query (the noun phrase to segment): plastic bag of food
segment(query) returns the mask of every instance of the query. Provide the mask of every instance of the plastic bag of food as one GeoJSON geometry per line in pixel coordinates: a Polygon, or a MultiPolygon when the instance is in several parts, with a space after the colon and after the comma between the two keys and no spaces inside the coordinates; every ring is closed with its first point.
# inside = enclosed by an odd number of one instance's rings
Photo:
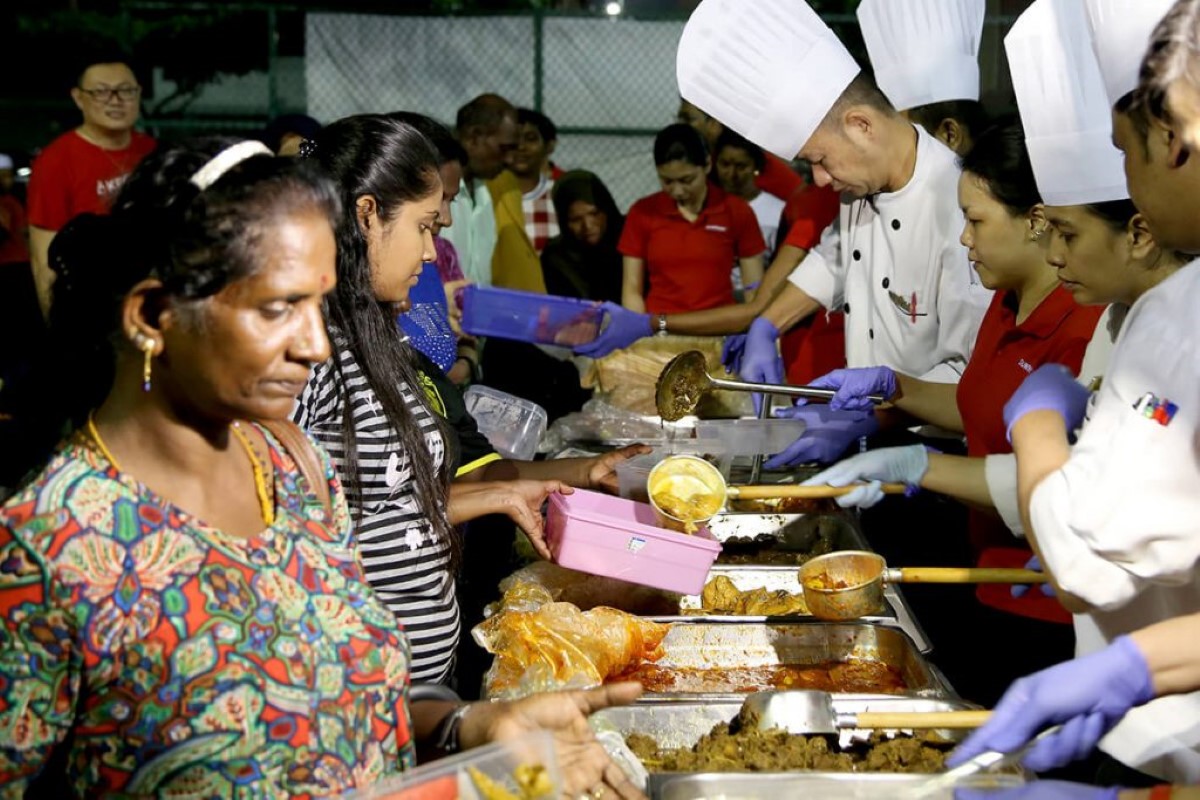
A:
{"type": "Polygon", "coordinates": [[[505,594],[498,612],[475,627],[471,634],[479,645],[496,657],[485,678],[485,692],[491,698],[516,698],[545,691],[593,687],[646,661],[655,661],[662,655],[660,645],[670,626],[648,621],[612,608],[600,607],[584,612],[572,604],[551,601],[551,593],[544,587],[523,581],[515,583],[505,594]]]}
{"type": "MultiPolygon", "coordinates": [[[[654,336],[639,340],[628,348],[616,351],[601,359],[596,360],[583,376],[582,385],[592,387],[612,405],[640,414],[657,415],[655,392],[658,378],[665,366],[676,356],[686,351],[699,350],[705,354],[709,374],[720,377],[727,374],[720,361],[723,338],[719,337],[679,336],[654,336]]],[[[701,418],[736,417],[753,414],[752,402],[748,393],[718,391],[706,398],[697,411],[701,418]]]]}
{"type": "Polygon", "coordinates": [[[563,567],[547,561],[536,561],[516,571],[499,584],[500,591],[505,594],[522,583],[544,588],[549,596],[548,602],[552,601],[569,603],[585,611],[601,606],[606,606],[642,616],[666,616],[678,614],[681,595],[608,577],[592,575],[563,567]]]}

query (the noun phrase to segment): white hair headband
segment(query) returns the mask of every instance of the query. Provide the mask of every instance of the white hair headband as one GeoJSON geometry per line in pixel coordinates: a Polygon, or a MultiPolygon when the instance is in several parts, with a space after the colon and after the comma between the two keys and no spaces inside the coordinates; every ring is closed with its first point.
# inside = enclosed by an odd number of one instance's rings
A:
{"type": "Polygon", "coordinates": [[[257,141],[248,140],[234,144],[220,152],[211,159],[190,178],[190,182],[203,192],[230,169],[242,162],[257,155],[265,155],[274,156],[273,152],[263,144],[257,141]]]}

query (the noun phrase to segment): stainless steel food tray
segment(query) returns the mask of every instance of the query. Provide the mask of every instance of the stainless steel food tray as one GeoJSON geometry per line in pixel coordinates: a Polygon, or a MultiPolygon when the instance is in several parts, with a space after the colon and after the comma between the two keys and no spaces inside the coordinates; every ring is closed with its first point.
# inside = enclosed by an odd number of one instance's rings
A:
{"type": "MultiPolygon", "coordinates": [[[[791,772],[792,773],[697,774],[651,775],[648,795],[654,800],[761,800],[765,798],[819,798],[823,800],[871,800],[902,797],[904,791],[911,791],[930,776],[906,774],[871,773],[791,772]]],[[[965,780],[958,786],[982,789],[997,789],[1018,786],[1025,782],[1019,775],[985,775],[965,780]]],[[[954,800],[954,789],[948,789],[943,793],[931,795],[928,800],[954,800]]]]}
{"type": "Polygon", "coordinates": [[[718,515],[709,522],[708,527],[714,538],[723,543],[740,536],[752,540],[758,537],[784,539],[794,548],[800,551],[810,551],[820,548],[818,554],[831,550],[871,550],[869,544],[850,515],[844,513],[792,514],[770,513],[730,512],[718,515]]]}
{"type": "MultiPolygon", "coordinates": [[[[899,670],[907,687],[905,697],[954,698],[953,693],[943,678],[924,657],[905,633],[894,627],[864,623],[824,623],[818,622],[771,624],[743,621],[714,623],[684,619],[674,624],[662,643],[663,657],[655,663],[661,667],[707,669],[727,667],[755,667],[785,664],[817,664],[855,659],[880,661],[899,670]]],[[[649,703],[704,698],[740,700],[746,693],[717,691],[701,695],[674,693],[648,693],[638,702],[649,703]]]]}
{"type": "MultiPolygon", "coordinates": [[[[742,700],[687,701],[626,706],[606,709],[594,714],[592,718],[596,730],[615,730],[625,736],[631,733],[638,733],[653,737],[662,748],[691,748],[717,724],[727,723],[736,717],[742,706],[742,700]]],[[[980,707],[961,700],[857,694],[833,695],[834,710],[837,714],[870,711],[900,712],[917,711],[925,712],[976,709],[980,707]]],[[[845,748],[856,742],[868,740],[874,729],[846,729],[839,733],[839,744],[845,748]]],[[[966,737],[968,730],[939,730],[938,734],[947,740],[958,741],[966,737]]]]}
{"type": "MultiPolygon", "coordinates": [[[[772,591],[781,589],[791,593],[802,592],[798,576],[798,568],[768,566],[716,565],[710,570],[709,580],[721,575],[727,576],[738,589],[747,590],[762,587],[772,591]]],[[[862,618],[862,622],[898,627],[910,637],[921,653],[928,653],[931,648],[925,633],[913,616],[906,602],[894,587],[886,586],[884,592],[887,607],[882,614],[862,618]]],[[[655,616],[656,621],[671,622],[683,621],[704,622],[756,622],[815,621],[813,617],[806,615],[778,617],[700,613],[701,603],[700,595],[685,595],[680,600],[680,616],[655,616]]]]}
{"type": "MultiPolygon", "coordinates": [[[[890,773],[844,773],[813,771],[775,773],[665,773],[651,774],[649,788],[651,798],[690,800],[712,798],[816,797],[825,798],[892,797],[890,790],[914,785],[927,776],[890,773]]],[[[732,720],[742,707],[739,701],[648,704],[606,709],[593,715],[592,724],[598,730],[613,730],[624,736],[634,732],[652,736],[663,748],[691,748],[715,726],[732,720]]],[[[866,711],[945,711],[978,708],[960,700],[911,698],[871,695],[836,695],[833,702],[836,713],[856,713],[866,711]]],[[[1021,784],[1026,772],[1012,775],[989,775],[978,778],[980,788],[1021,784]]],[[[845,730],[840,733],[839,744],[844,747],[869,738],[871,730],[845,730]]],[[[958,741],[966,737],[967,731],[943,730],[936,733],[949,740],[958,741]]]]}

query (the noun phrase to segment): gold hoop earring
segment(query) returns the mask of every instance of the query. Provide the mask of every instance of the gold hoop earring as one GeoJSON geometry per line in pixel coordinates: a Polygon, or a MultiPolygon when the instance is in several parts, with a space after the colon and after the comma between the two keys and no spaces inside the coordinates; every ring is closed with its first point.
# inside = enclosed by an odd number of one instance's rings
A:
{"type": "Polygon", "coordinates": [[[151,389],[151,382],[152,360],[155,344],[154,340],[148,338],[140,344],[144,354],[143,371],[143,382],[142,386],[143,392],[149,392],[151,389]]]}

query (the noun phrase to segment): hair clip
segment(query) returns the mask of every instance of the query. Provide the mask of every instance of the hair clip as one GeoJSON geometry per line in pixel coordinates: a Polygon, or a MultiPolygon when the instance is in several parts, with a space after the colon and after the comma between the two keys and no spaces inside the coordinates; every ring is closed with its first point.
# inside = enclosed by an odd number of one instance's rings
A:
{"type": "Polygon", "coordinates": [[[317,143],[312,139],[305,138],[301,142],[298,149],[298,157],[303,159],[316,158],[318,150],[317,143]]]}

